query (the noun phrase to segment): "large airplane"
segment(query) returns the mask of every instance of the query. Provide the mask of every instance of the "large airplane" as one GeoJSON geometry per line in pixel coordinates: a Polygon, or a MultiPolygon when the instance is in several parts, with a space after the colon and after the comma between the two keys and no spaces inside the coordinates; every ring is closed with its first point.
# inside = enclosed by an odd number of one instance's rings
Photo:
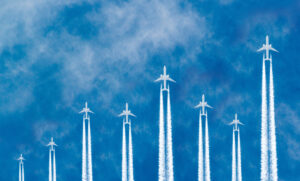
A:
{"type": "Polygon", "coordinates": [[[163,81],[163,90],[168,90],[166,86],[166,82],[168,81],[175,82],[177,81],[175,81],[169,77],[170,76],[166,74],[166,66],[164,66],[163,71],[164,71],[162,76],[161,74],[159,78],[154,81],[156,82],[163,81]]]}
{"type": "Polygon", "coordinates": [[[209,106],[205,100],[205,97],[203,93],[202,97],[202,101],[196,106],[194,107],[196,108],[200,108],[201,106],[202,110],[203,115],[205,112],[205,107],[210,108],[212,108],[210,105],[209,106]]]}
{"type": "Polygon", "coordinates": [[[234,123],[234,130],[237,131],[238,131],[238,124],[243,125],[244,125],[244,124],[240,122],[237,118],[237,114],[235,114],[235,119],[230,123],[229,124],[229,125],[233,125],[234,123]]]}
{"type": "Polygon", "coordinates": [[[130,110],[128,110],[128,103],[126,103],[126,107],[125,111],[124,109],[122,113],[118,115],[120,117],[125,116],[126,118],[125,122],[126,120],[126,122],[124,123],[129,124],[128,117],[131,116],[136,117],[133,113],[132,114],[130,110]]]}
{"type": "Polygon", "coordinates": [[[259,52],[265,50],[266,51],[266,55],[265,59],[268,60],[270,60],[269,53],[269,51],[273,51],[278,52],[277,50],[273,48],[271,44],[269,44],[269,38],[270,37],[266,36],[266,44],[262,44],[264,45],[259,49],[257,51],[259,52]]]}
{"type": "Polygon", "coordinates": [[[54,151],[54,146],[57,146],[53,140],[53,137],[51,137],[51,140],[47,146],[50,146],[50,150],[53,151],[54,151]]]}
{"type": "Polygon", "coordinates": [[[21,163],[25,160],[23,156],[22,157],[22,153],[19,158],[16,160],[19,160],[21,163]]]}
{"type": "Polygon", "coordinates": [[[86,101],[85,103],[85,107],[82,109],[83,110],[78,113],[85,113],[85,118],[88,118],[88,113],[95,113],[91,111],[88,107],[88,103],[86,101]]]}

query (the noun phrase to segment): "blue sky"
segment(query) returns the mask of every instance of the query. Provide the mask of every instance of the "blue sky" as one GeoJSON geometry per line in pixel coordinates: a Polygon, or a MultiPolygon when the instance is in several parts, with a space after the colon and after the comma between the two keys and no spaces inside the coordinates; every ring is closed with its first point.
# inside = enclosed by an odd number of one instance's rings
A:
{"type": "Polygon", "coordinates": [[[158,117],[159,85],[153,82],[162,72],[163,65],[167,65],[168,73],[178,82],[171,85],[171,99],[172,107],[175,180],[197,180],[197,159],[198,111],[192,108],[201,100],[201,95],[205,93],[208,103],[215,108],[209,112],[209,118],[212,180],[231,180],[231,127],[225,124],[233,120],[236,111],[241,121],[246,124],[241,129],[243,176],[245,181],[259,180],[260,168],[260,116],[262,56],[255,51],[264,43],[267,33],[272,44],[280,53],[273,54],[273,60],[279,175],[280,181],[293,181],[300,180],[300,128],[299,95],[300,89],[299,78],[300,64],[298,60],[300,19],[300,2],[293,0],[277,1],[205,0],[194,1],[150,0],[107,1],[85,0],[2,0],[0,8],[0,165],[0,180],[14,181],[18,179],[18,164],[15,159],[23,152],[25,159],[25,179],[46,181],[48,173],[48,150],[45,146],[52,135],[59,146],[57,150],[57,169],[58,180],[72,181],[81,179],[81,141],[82,117],[78,113],[86,100],[96,114],[92,116],[92,132],[94,180],[121,180],[121,162],[122,120],[116,116],[123,110],[125,102],[129,102],[130,109],[138,116],[133,123],[133,140],[135,179],[145,181],[157,180],[158,160],[158,117]]]}

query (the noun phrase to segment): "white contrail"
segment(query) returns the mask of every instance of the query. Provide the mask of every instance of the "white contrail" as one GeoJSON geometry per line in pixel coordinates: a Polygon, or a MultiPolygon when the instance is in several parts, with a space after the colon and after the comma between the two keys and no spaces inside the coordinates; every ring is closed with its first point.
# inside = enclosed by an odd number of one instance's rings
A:
{"type": "Polygon", "coordinates": [[[89,180],[87,181],[93,181],[92,165],[92,151],[91,136],[90,122],[90,118],[88,118],[88,178],[89,180]]]}
{"type": "Polygon", "coordinates": [[[238,128],[238,140],[237,155],[237,162],[238,170],[237,168],[238,181],[242,181],[242,170],[241,166],[242,168],[241,163],[241,149],[240,136],[240,132],[238,128]]]}
{"type": "Polygon", "coordinates": [[[235,132],[233,128],[232,143],[232,181],[236,181],[236,152],[235,137],[235,132]]]}
{"type": "Polygon", "coordinates": [[[198,155],[198,181],[203,181],[203,146],[202,125],[202,115],[200,110],[199,119],[199,143],[198,148],[199,146],[198,155]]]}
{"type": "Polygon", "coordinates": [[[24,163],[22,163],[22,181],[26,180],[24,178],[24,163]]]}
{"type": "Polygon", "coordinates": [[[273,78],[272,61],[270,61],[270,80],[269,95],[270,99],[269,106],[269,114],[270,118],[269,127],[270,148],[270,169],[271,173],[270,174],[270,178],[273,180],[271,181],[276,181],[278,180],[277,169],[277,154],[276,141],[276,137],[275,128],[276,130],[275,123],[274,102],[274,91],[273,78]]]}
{"type": "Polygon", "coordinates": [[[123,121],[123,131],[122,146],[122,181],[127,181],[127,160],[126,145],[126,139],[125,124],[124,119],[123,121]]]}
{"type": "Polygon", "coordinates": [[[134,181],[133,162],[133,158],[132,143],[132,138],[131,127],[131,123],[130,121],[129,128],[129,181],[134,181]]]}
{"type": "Polygon", "coordinates": [[[158,180],[160,181],[164,181],[166,180],[165,175],[165,140],[164,121],[163,98],[162,87],[160,89],[160,105],[159,122],[159,169],[158,180]]]}
{"type": "Polygon", "coordinates": [[[19,166],[19,181],[22,181],[22,175],[21,170],[22,172],[21,168],[21,164],[22,165],[20,161],[19,166]]]}
{"type": "Polygon", "coordinates": [[[85,119],[83,119],[83,130],[82,145],[82,181],[87,181],[86,164],[86,138],[85,123],[85,119]]]}
{"type": "Polygon", "coordinates": [[[210,181],[210,164],[209,149],[209,139],[208,124],[207,111],[206,114],[206,118],[205,133],[205,179],[206,181],[210,181]]]}
{"type": "Polygon", "coordinates": [[[268,171],[268,144],[267,125],[267,104],[266,85],[266,81],[265,62],[265,58],[263,61],[262,80],[262,100],[261,127],[261,177],[261,181],[268,181],[268,176],[269,178],[268,171]]]}
{"type": "Polygon", "coordinates": [[[171,111],[170,94],[170,90],[168,86],[167,105],[167,151],[168,157],[167,155],[168,164],[167,169],[168,167],[168,181],[174,181],[173,164],[173,157],[172,140],[172,128],[171,111]]]}
{"type": "Polygon", "coordinates": [[[53,150],[53,181],[56,181],[56,163],[55,150],[53,150]]]}
{"type": "Polygon", "coordinates": [[[53,181],[52,178],[52,165],[51,152],[51,147],[49,150],[49,181],[53,181]]]}

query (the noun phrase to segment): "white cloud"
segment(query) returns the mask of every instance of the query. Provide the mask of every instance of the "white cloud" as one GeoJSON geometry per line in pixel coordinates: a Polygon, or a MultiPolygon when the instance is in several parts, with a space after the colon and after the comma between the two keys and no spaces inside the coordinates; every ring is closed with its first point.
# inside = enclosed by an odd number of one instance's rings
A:
{"type": "MultiPolygon", "coordinates": [[[[6,1],[0,8],[0,22],[1,26],[0,33],[0,52],[15,45],[21,44],[26,46],[23,59],[17,62],[15,67],[6,67],[5,72],[12,73],[18,65],[26,64],[27,66],[20,66],[27,72],[23,78],[29,82],[34,82],[38,72],[34,74],[33,65],[40,64],[45,66],[55,64],[63,66],[59,73],[58,79],[63,85],[62,93],[65,103],[70,106],[78,95],[87,94],[94,90],[97,94],[97,100],[108,106],[114,96],[122,91],[123,81],[120,77],[127,74],[129,78],[137,74],[147,81],[150,77],[146,70],[146,64],[152,56],[160,52],[171,51],[178,45],[184,46],[190,52],[197,53],[201,41],[208,35],[208,31],[205,20],[188,5],[182,6],[179,1],[172,1],[168,0],[160,1],[155,0],[147,1],[132,0],[118,4],[110,2],[102,2],[101,8],[87,12],[83,17],[83,21],[91,23],[98,31],[98,35],[87,41],[79,35],[73,35],[68,32],[67,25],[62,24],[58,31],[45,32],[48,27],[56,24],[63,18],[60,13],[67,7],[72,8],[72,5],[82,5],[82,1],[78,0],[60,1],[29,1],[6,1]]],[[[21,87],[25,94],[23,106],[14,108],[24,108],[34,100],[33,92],[35,82],[28,86],[21,87]]],[[[17,92],[12,91],[8,101],[13,103],[12,98],[17,92]]],[[[148,101],[144,97],[135,101],[148,101]]],[[[179,62],[171,63],[177,66],[179,62]]],[[[12,60],[4,60],[5,63],[12,60]]],[[[15,75],[21,75],[17,71],[15,75]]],[[[132,99],[137,98],[136,94],[132,99]]]]}
{"type": "Polygon", "coordinates": [[[300,124],[299,126],[300,121],[299,117],[296,111],[294,110],[288,105],[284,103],[280,103],[276,108],[276,112],[277,120],[276,118],[277,130],[279,135],[284,141],[287,147],[287,151],[290,157],[291,158],[295,160],[300,160],[300,144],[297,138],[300,134],[300,124]]]}
{"type": "Polygon", "coordinates": [[[34,135],[36,140],[40,143],[44,145],[48,144],[48,141],[49,143],[51,137],[54,137],[54,140],[62,138],[69,134],[70,132],[70,131],[75,127],[67,122],[59,122],[59,123],[52,121],[37,121],[33,126],[34,135]]]}

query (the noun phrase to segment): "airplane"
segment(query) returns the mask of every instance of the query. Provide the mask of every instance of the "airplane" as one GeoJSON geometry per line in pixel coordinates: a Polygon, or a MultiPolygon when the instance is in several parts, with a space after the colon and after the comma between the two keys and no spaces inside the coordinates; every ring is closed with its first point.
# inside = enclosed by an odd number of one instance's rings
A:
{"type": "Polygon", "coordinates": [[[80,113],[85,113],[85,118],[88,118],[88,113],[95,113],[91,111],[88,107],[88,103],[86,101],[85,103],[85,107],[82,109],[83,110],[78,113],[82,114],[80,113]]]}
{"type": "Polygon", "coordinates": [[[24,160],[25,160],[23,156],[22,157],[22,153],[19,158],[16,160],[19,160],[22,164],[24,160]]]}
{"type": "Polygon", "coordinates": [[[196,106],[195,107],[195,108],[199,108],[202,107],[202,111],[203,115],[205,111],[205,107],[210,108],[212,108],[210,105],[209,106],[205,100],[205,97],[203,93],[202,97],[202,101],[196,106]]]}
{"type": "Polygon", "coordinates": [[[234,131],[238,131],[238,126],[237,128],[238,124],[243,125],[244,125],[244,124],[240,122],[237,118],[237,114],[235,114],[235,119],[230,123],[229,124],[229,125],[233,125],[234,123],[234,131]]]}
{"type": "Polygon", "coordinates": [[[163,90],[168,90],[166,87],[166,82],[168,81],[175,82],[173,83],[177,82],[175,81],[169,77],[170,76],[166,74],[166,66],[164,66],[163,71],[164,71],[162,76],[161,74],[160,77],[153,82],[156,82],[163,81],[164,85],[163,83],[164,87],[163,85],[163,90]]]}
{"type": "Polygon", "coordinates": [[[125,111],[124,109],[122,113],[118,115],[120,117],[125,116],[126,118],[125,124],[126,123],[127,124],[129,124],[128,117],[129,116],[137,117],[132,113],[130,112],[132,111],[128,110],[128,103],[126,103],[126,107],[125,111]]]}
{"type": "Polygon", "coordinates": [[[51,137],[51,141],[50,142],[47,146],[48,146],[52,147],[49,149],[52,151],[54,151],[54,146],[57,146],[53,140],[53,137],[51,137]]]}
{"type": "Polygon", "coordinates": [[[278,52],[277,50],[273,48],[271,44],[269,44],[269,36],[266,36],[266,44],[262,44],[264,45],[259,49],[256,51],[259,52],[265,50],[266,52],[266,58],[264,59],[268,60],[271,60],[269,56],[269,51],[273,51],[278,52]]]}

